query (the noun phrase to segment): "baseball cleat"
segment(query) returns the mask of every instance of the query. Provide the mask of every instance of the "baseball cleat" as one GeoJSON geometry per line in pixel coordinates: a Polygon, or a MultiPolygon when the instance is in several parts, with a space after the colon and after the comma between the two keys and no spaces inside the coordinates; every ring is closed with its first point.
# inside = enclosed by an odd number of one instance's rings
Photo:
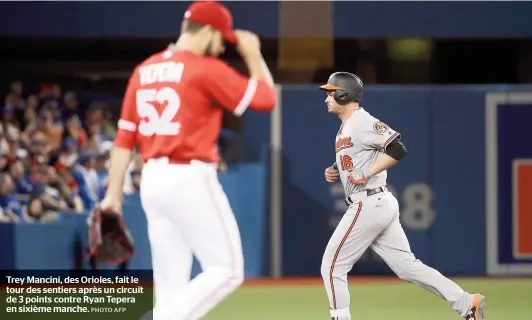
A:
{"type": "Polygon", "coordinates": [[[465,320],[484,320],[484,313],[485,309],[486,299],[485,297],[479,294],[475,294],[474,296],[474,300],[471,308],[469,312],[465,315],[465,320]]]}

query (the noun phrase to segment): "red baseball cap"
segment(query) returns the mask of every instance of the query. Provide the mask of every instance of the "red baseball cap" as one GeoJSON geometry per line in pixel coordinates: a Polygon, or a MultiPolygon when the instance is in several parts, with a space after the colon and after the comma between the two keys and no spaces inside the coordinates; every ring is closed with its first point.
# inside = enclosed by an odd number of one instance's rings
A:
{"type": "Polygon", "coordinates": [[[184,15],[184,19],[190,21],[205,25],[209,25],[221,32],[222,36],[228,41],[233,43],[237,43],[237,38],[233,30],[233,20],[232,15],[228,8],[218,2],[210,1],[197,1],[190,5],[184,15]]]}

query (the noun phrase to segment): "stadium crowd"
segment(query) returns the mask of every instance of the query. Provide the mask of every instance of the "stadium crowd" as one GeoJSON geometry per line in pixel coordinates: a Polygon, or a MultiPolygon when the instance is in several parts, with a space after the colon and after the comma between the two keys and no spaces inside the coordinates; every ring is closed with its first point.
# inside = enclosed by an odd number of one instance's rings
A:
{"type": "MultiPolygon", "coordinates": [[[[9,223],[28,223],[57,221],[65,214],[81,214],[89,212],[105,193],[108,161],[116,129],[110,110],[97,102],[83,103],[74,91],[63,93],[60,84],[42,84],[37,92],[26,94],[22,81],[14,81],[8,89],[1,112],[0,137],[0,222],[9,223]]],[[[138,191],[142,161],[138,154],[135,154],[123,188],[126,194],[138,191]]]]}

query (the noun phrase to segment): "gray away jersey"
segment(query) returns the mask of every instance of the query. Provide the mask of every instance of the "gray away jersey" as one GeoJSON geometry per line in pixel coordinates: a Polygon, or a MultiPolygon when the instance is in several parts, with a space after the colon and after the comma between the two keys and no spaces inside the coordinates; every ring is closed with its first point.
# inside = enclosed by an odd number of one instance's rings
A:
{"type": "Polygon", "coordinates": [[[401,134],[392,129],[386,124],[375,118],[362,108],[358,108],[350,117],[343,122],[337,134],[335,147],[336,153],[336,161],[346,196],[362,191],[379,187],[386,185],[387,175],[386,170],[370,178],[365,184],[355,185],[348,179],[349,170],[353,168],[365,168],[371,166],[385,149],[390,142],[401,134]]]}

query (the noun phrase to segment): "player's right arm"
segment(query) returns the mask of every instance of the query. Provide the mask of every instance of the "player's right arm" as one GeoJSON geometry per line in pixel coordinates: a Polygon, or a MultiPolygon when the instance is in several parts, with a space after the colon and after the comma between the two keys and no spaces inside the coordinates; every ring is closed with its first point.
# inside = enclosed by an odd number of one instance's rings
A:
{"type": "Polygon", "coordinates": [[[118,128],[113,148],[111,152],[109,169],[108,186],[106,196],[101,205],[104,210],[106,209],[118,213],[121,211],[120,203],[123,196],[122,189],[126,172],[132,159],[132,152],[135,147],[135,142],[139,119],[136,109],[135,97],[136,91],[136,85],[135,80],[136,69],[130,77],[125,93],[121,110],[120,120],[118,122],[118,128]]]}
{"type": "Polygon", "coordinates": [[[364,133],[365,140],[364,143],[370,148],[378,150],[382,152],[374,163],[370,167],[365,169],[367,174],[373,176],[396,165],[407,153],[406,147],[402,141],[400,133],[391,128],[386,124],[372,117],[367,117],[373,121],[368,121],[367,125],[371,124],[371,127],[366,126],[364,133]]]}
{"type": "MultiPolygon", "coordinates": [[[[246,77],[241,74],[224,62],[213,60],[209,75],[205,78],[204,87],[208,92],[213,100],[219,105],[230,111],[237,116],[241,116],[248,108],[257,111],[270,111],[275,107],[276,101],[276,96],[275,89],[264,79],[257,78],[250,71],[251,77],[246,77]]],[[[260,59],[256,58],[248,58],[254,64],[258,64],[260,59]]]]}

